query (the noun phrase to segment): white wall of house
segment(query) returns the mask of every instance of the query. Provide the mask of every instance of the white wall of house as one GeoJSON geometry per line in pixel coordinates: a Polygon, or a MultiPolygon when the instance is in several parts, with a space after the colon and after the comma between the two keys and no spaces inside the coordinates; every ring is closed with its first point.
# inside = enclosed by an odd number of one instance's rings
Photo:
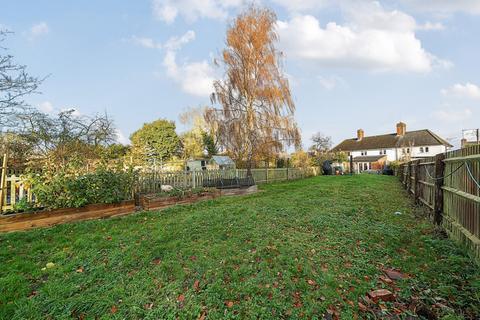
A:
{"type": "Polygon", "coordinates": [[[395,161],[396,159],[396,152],[394,148],[390,149],[386,148],[384,149],[374,149],[359,151],[354,151],[349,153],[354,156],[354,158],[358,156],[371,156],[386,155],[387,157],[387,161],[395,161]]]}
{"type": "Polygon", "coordinates": [[[412,158],[429,157],[437,155],[437,154],[446,152],[447,150],[446,146],[442,145],[437,145],[433,146],[430,146],[398,148],[374,149],[358,151],[353,151],[349,153],[355,157],[362,156],[371,156],[382,155],[386,154],[388,162],[396,161],[400,160],[405,157],[406,154],[410,153],[410,157],[412,158]]]}

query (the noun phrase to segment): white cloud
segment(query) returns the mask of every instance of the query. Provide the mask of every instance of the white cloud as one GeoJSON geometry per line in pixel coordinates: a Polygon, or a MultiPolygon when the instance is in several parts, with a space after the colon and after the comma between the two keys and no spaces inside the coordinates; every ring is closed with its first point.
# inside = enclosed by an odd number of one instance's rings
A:
{"type": "Polygon", "coordinates": [[[438,110],[434,112],[433,113],[434,118],[440,121],[445,122],[449,122],[453,123],[456,122],[460,122],[468,120],[472,117],[473,113],[471,109],[467,108],[460,110],[450,108],[446,108],[444,109],[438,110]]]}
{"type": "Polygon", "coordinates": [[[33,25],[30,29],[28,33],[28,37],[30,40],[34,40],[49,33],[50,31],[49,26],[44,22],[40,22],[40,23],[33,25]]]}
{"type": "Polygon", "coordinates": [[[449,14],[458,12],[462,12],[470,14],[480,14],[480,1],[476,0],[402,0],[403,3],[412,8],[417,10],[442,14],[449,14]]]}
{"type": "Polygon", "coordinates": [[[325,77],[323,76],[319,76],[317,77],[322,87],[327,90],[330,91],[334,89],[339,86],[345,86],[346,84],[345,80],[343,78],[336,76],[325,77]]]}
{"type": "Polygon", "coordinates": [[[189,31],[181,37],[173,37],[167,41],[165,47],[167,51],[164,59],[163,64],[166,69],[167,76],[179,83],[184,92],[197,96],[209,96],[213,91],[214,71],[211,65],[205,60],[198,62],[186,62],[180,65],[176,62],[176,51],[195,38],[195,34],[193,31],[189,31]]]}
{"type": "Polygon", "coordinates": [[[188,63],[178,66],[175,59],[176,59],[174,52],[168,52],[164,61],[164,66],[166,67],[168,76],[173,79],[181,85],[183,91],[196,96],[209,96],[213,91],[214,71],[207,61],[196,62],[188,63]]]}
{"type": "Polygon", "coordinates": [[[161,43],[156,42],[156,41],[151,38],[146,37],[142,37],[132,36],[131,38],[131,42],[135,44],[146,48],[155,49],[161,49],[162,47],[161,43]]]}
{"type": "Polygon", "coordinates": [[[342,25],[332,22],[327,23],[325,27],[321,26],[318,19],[310,15],[296,15],[289,21],[277,21],[277,27],[281,46],[289,57],[310,61],[322,66],[330,66],[365,69],[376,71],[414,72],[430,72],[434,66],[447,67],[452,64],[442,60],[425,50],[422,46],[421,41],[416,37],[415,32],[417,25],[414,18],[402,12],[396,10],[390,11],[384,10],[378,2],[371,2],[345,8],[346,23],[342,25]]]}
{"type": "Polygon", "coordinates": [[[228,10],[234,8],[241,6],[245,1],[243,0],[153,0],[152,3],[153,13],[156,18],[167,23],[173,23],[178,16],[181,16],[185,19],[190,22],[194,21],[199,18],[224,19],[228,17],[228,10]]]}
{"type": "Polygon", "coordinates": [[[52,113],[54,110],[53,104],[50,102],[49,101],[45,101],[45,102],[40,103],[38,107],[39,110],[45,113],[52,113]]]}
{"type": "Polygon", "coordinates": [[[445,26],[441,23],[439,22],[433,23],[429,21],[428,21],[421,25],[418,25],[417,28],[418,30],[433,31],[444,30],[445,28],[445,26]]]}
{"type": "Polygon", "coordinates": [[[441,93],[445,96],[450,96],[463,98],[480,99],[480,87],[474,84],[468,82],[464,84],[462,84],[458,83],[446,89],[441,90],[441,93]]]}
{"type": "Polygon", "coordinates": [[[176,36],[172,37],[166,42],[165,47],[167,50],[176,51],[174,50],[179,50],[183,45],[187,44],[193,40],[195,39],[195,32],[191,30],[190,30],[180,37],[176,37],[176,36]]]}
{"type": "Polygon", "coordinates": [[[116,129],[115,133],[117,142],[122,144],[125,145],[131,144],[129,138],[126,137],[120,129],[116,129]]]}

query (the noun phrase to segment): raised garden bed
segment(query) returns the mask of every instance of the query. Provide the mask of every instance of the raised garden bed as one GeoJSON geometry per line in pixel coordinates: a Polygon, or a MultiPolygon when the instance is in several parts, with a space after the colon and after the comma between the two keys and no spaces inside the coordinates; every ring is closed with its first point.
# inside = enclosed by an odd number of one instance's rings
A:
{"type": "Polygon", "coordinates": [[[258,192],[257,184],[252,186],[236,188],[231,188],[221,189],[220,191],[220,195],[224,196],[239,195],[245,195],[252,194],[258,192]]]}
{"type": "Polygon", "coordinates": [[[221,195],[220,191],[216,189],[208,189],[197,192],[188,191],[172,195],[167,193],[139,195],[137,204],[145,210],[154,210],[163,208],[178,204],[188,204],[203,200],[213,199],[221,195]]]}
{"type": "Polygon", "coordinates": [[[94,204],[79,208],[55,209],[57,210],[35,212],[31,213],[19,213],[0,216],[0,232],[6,232],[26,230],[36,228],[47,227],[70,222],[95,219],[107,218],[129,214],[139,210],[156,210],[180,204],[189,204],[204,200],[213,199],[223,195],[245,195],[257,192],[257,186],[235,188],[225,189],[203,188],[194,190],[186,191],[175,190],[170,193],[166,193],[139,195],[136,200],[124,201],[117,204],[94,204]]]}
{"type": "Polygon", "coordinates": [[[47,227],[69,222],[102,218],[107,218],[115,216],[119,216],[131,213],[135,211],[135,203],[132,199],[131,201],[126,201],[116,204],[96,204],[90,205],[80,208],[59,209],[33,213],[22,213],[9,215],[0,217],[0,232],[6,232],[31,229],[41,227],[47,227]]]}

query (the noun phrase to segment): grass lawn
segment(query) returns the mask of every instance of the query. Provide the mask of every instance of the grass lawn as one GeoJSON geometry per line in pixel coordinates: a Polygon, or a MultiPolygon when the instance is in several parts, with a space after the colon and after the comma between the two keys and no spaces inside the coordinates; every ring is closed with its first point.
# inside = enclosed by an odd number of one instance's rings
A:
{"type": "Polygon", "coordinates": [[[121,218],[74,223],[46,229],[0,235],[0,319],[61,318],[175,319],[264,318],[373,318],[382,312],[404,318],[409,314],[457,319],[480,317],[480,269],[467,256],[465,251],[433,230],[429,223],[414,215],[416,211],[395,177],[367,175],[350,177],[318,177],[299,181],[261,186],[262,193],[243,197],[226,197],[190,205],[173,207],[159,212],[145,212],[121,218]],[[395,301],[371,305],[364,298],[370,290],[385,288],[395,293],[395,301]],[[388,283],[379,280],[387,268],[398,269],[407,278],[388,283]],[[50,261],[54,267],[44,269],[50,261]]]}

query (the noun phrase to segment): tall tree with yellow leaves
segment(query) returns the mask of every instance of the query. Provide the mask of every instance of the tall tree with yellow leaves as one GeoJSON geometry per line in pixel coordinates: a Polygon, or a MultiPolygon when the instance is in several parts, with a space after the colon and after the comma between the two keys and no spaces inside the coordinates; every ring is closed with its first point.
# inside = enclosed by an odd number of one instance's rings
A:
{"type": "Polygon", "coordinates": [[[214,83],[215,91],[212,95],[212,103],[219,103],[222,108],[208,108],[205,114],[205,119],[210,126],[217,129],[219,144],[226,150],[238,161],[244,162],[249,174],[256,156],[261,153],[275,154],[281,151],[284,147],[292,145],[300,146],[300,134],[294,118],[295,105],[292,99],[288,81],[281,70],[279,61],[280,54],[275,47],[278,37],[275,31],[276,16],[274,12],[268,9],[260,9],[252,6],[236,18],[227,32],[226,41],[226,47],[223,51],[222,64],[225,68],[225,78],[214,83]]]}

